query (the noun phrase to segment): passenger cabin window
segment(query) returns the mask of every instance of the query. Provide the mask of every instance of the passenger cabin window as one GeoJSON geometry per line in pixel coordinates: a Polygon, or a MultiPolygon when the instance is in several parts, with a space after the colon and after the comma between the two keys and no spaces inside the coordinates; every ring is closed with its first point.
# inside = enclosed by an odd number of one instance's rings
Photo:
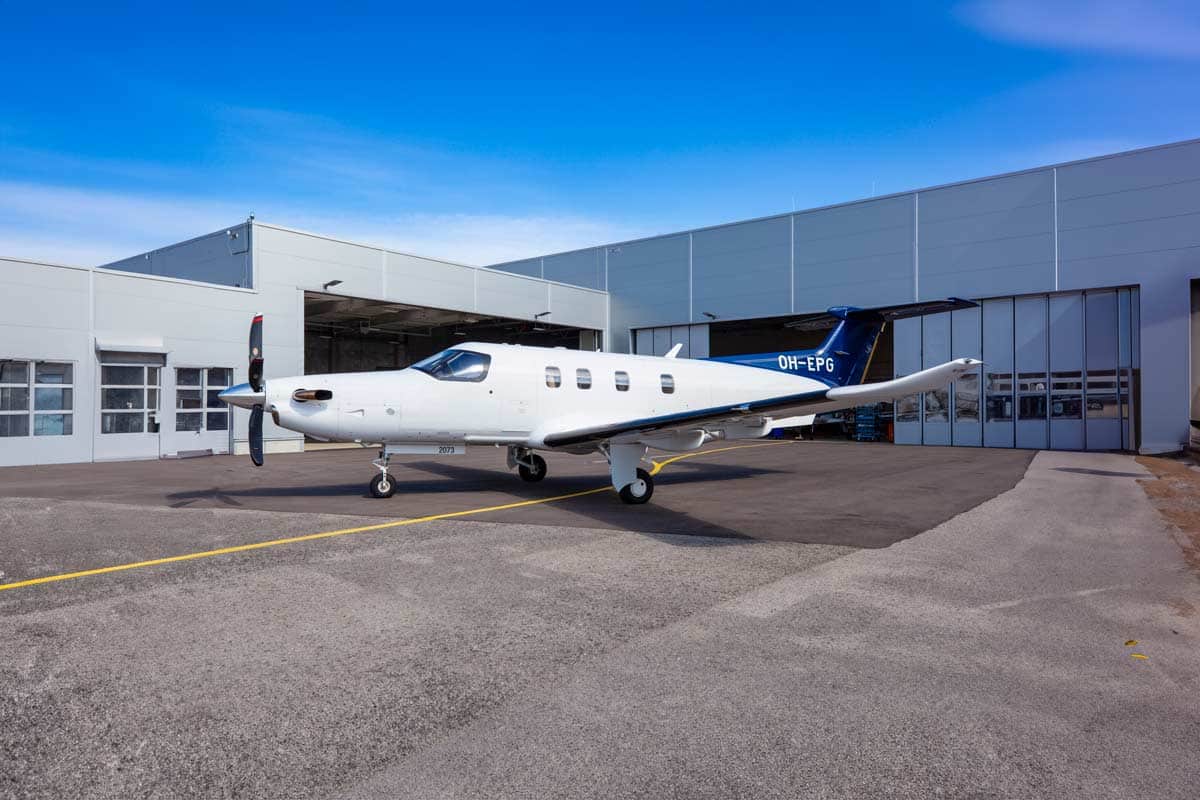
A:
{"type": "Polygon", "coordinates": [[[675,390],[675,384],[673,376],[669,374],[663,374],[660,376],[661,380],[661,389],[664,394],[673,394],[675,390]]]}
{"type": "Polygon", "coordinates": [[[546,385],[551,388],[557,388],[561,386],[562,380],[561,372],[559,368],[554,366],[547,366],[546,368],[545,375],[546,385]]]}
{"type": "Polygon", "coordinates": [[[448,349],[412,365],[412,368],[425,373],[436,379],[444,381],[473,382],[481,382],[487,377],[491,359],[489,355],[466,350],[448,349]]]}
{"type": "Polygon", "coordinates": [[[577,388],[582,389],[590,389],[592,384],[591,372],[587,369],[576,369],[577,388]]]}
{"type": "Polygon", "coordinates": [[[615,386],[617,391],[624,392],[628,391],[630,386],[630,379],[628,373],[623,371],[618,371],[614,373],[615,386]]]}

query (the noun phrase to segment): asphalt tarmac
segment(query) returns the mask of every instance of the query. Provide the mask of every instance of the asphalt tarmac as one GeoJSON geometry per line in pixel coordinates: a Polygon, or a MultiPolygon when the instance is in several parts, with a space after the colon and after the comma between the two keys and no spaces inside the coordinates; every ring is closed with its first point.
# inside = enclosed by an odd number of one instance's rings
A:
{"type": "MultiPolygon", "coordinates": [[[[118,481],[120,464],[70,467],[88,492],[66,499],[37,491],[36,470],[0,471],[0,584],[187,553],[213,554],[0,590],[0,797],[1195,797],[1200,765],[1200,606],[1197,578],[1135,480],[1145,471],[1129,456],[1042,452],[1031,464],[981,460],[990,451],[824,446],[837,458],[890,459],[891,473],[860,483],[876,463],[842,474],[787,455],[807,445],[773,446],[705,455],[691,474],[704,479],[668,482],[688,461],[665,466],[655,498],[671,504],[661,517],[638,517],[625,531],[598,525],[598,512],[570,509],[572,503],[612,503],[605,520],[627,510],[610,491],[456,518],[395,523],[378,512],[345,514],[346,505],[380,505],[333,490],[365,470],[341,453],[278,458],[240,490],[221,458],[143,466],[136,486],[118,481]],[[922,483],[944,475],[988,474],[996,491],[952,512],[950,489],[922,483]],[[937,506],[920,536],[868,530],[891,506],[937,506]],[[722,508],[719,537],[645,530],[722,508]],[[817,539],[842,514],[843,543],[772,540],[754,533],[795,528],[794,539],[817,539]],[[724,508],[775,497],[761,529],[757,516],[724,508]],[[802,494],[809,511],[790,512],[790,493],[819,478],[824,489],[802,494]],[[576,515],[577,524],[535,524],[535,513],[576,515]],[[337,534],[244,550],[245,545],[327,532],[337,534]],[[304,476],[321,476],[325,494],[299,491],[304,476]]],[[[408,518],[550,497],[595,487],[602,468],[582,468],[578,478],[558,469],[560,486],[481,477],[477,493],[455,501],[429,490],[408,518]]]]}
{"type": "MultiPolygon", "coordinates": [[[[477,520],[872,547],[883,547],[928,529],[1016,485],[1033,455],[1033,451],[968,448],[923,448],[821,441],[789,442],[752,441],[718,444],[668,464],[656,478],[654,501],[644,506],[627,507],[612,493],[598,493],[563,502],[545,503],[471,515],[477,520]]],[[[551,498],[608,485],[607,465],[600,456],[547,455],[548,477],[537,484],[526,484],[506,468],[504,448],[471,448],[465,456],[396,458],[391,462],[397,493],[387,501],[369,497],[366,483],[376,474],[373,449],[330,450],[301,454],[268,455],[264,468],[254,468],[247,457],[226,456],[181,460],[0,468],[0,496],[93,500],[175,508],[223,508],[409,518],[551,498]]],[[[670,454],[654,453],[659,462],[673,458],[670,454]]]]}

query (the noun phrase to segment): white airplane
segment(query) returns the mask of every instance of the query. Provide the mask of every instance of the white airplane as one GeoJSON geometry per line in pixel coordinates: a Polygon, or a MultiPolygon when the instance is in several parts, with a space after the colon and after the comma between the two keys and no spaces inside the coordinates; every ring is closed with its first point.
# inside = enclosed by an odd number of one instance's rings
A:
{"type": "Polygon", "coordinates": [[[251,326],[249,381],[219,394],[224,402],[251,410],[249,441],[253,464],[263,464],[262,416],[269,412],[277,425],[322,440],[379,444],[378,475],[369,483],[372,496],[389,498],[397,487],[388,470],[391,457],[403,454],[457,455],[470,446],[507,446],[509,464],[526,482],[540,481],[547,473],[546,461],[534,451],[559,451],[577,454],[601,453],[609,463],[612,484],[625,504],[647,503],[655,489],[651,475],[640,466],[648,450],[691,451],[713,440],[755,439],[819,413],[879,402],[939,388],[976,369],[981,361],[963,357],[892,381],[861,384],[884,324],[895,319],[974,306],[973,302],[953,299],[873,309],[832,308],[823,319],[834,328],[818,349],[698,360],[676,358],[681,344],[662,357],[475,342],[456,345],[400,371],[295,376],[263,380],[262,315],[256,316],[251,326]]]}

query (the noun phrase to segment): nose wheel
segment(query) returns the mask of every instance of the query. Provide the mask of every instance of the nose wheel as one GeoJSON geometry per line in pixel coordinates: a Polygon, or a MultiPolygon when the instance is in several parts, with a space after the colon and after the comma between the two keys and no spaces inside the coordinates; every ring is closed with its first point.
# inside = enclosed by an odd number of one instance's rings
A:
{"type": "Polygon", "coordinates": [[[385,474],[376,475],[370,482],[369,487],[370,492],[373,497],[383,499],[389,498],[394,494],[396,487],[394,480],[389,476],[385,474]]]}
{"type": "Polygon", "coordinates": [[[390,462],[390,455],[386,448],[381,450],[379,458],[372,462],[381,472],[369,482],[369,490],[371,495],[376,498],[383,499],[389,498],[394,494],[396,487],[395,480],[388,474],[388,466],[390,462]]]}

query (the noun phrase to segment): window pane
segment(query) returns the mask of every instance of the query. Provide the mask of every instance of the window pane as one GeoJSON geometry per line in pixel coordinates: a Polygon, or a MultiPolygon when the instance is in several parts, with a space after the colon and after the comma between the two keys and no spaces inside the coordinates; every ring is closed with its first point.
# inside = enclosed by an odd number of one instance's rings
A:
{"type": "Polygon", "coordinates": [[[73,414],[36,414],[34,418],[34,434],[38,436],[59,435],[71,435],[73,431],[73,414]]]}
{"type": "Polygon", "coordinates": [[[29,382],[28,373],[28,362],[22,361],[0,360],[0,384],[6,383],[11,384],[26,384],[29,382]]]}
{"type": "Polygon", "coordinates": [[[197,409],[201,408],[201,390],[197,389],[178,389],[176,392],[176,408],[181,409],[197,409]]]}
{"type": "Polygon", "coordinates": [[[592,381],[590,371],[586,369],[576,369],[577,386],[581,389],[590,389],[592,381]]]}
{"type": "Polygon", "coordinates": [[[1020,419],[1025,420],[1043,420],[1046,418],[1047,406],[1047,400],[1045,395],[1041,394],[1018,395],[1018,414],[1020,419]]]}
{"type": "Polygon", "coordinates": [[[1119,418],[1119,409],[1116,395],[1098,395],[1088,393],[1087,398],[1087,418],[1092,419],[1104,419],[1108,418],[1115,419],[1119,418]]]}
{"type": "Polygon", "coordinates": [[[218,396],[222,390],[218,389],[208,389],[206,399],[208,408],[213,409],[225,409],[226,407],[225,403],[218,398],[218,396]]]}
{"type": "Polygon", "coordinates": [[[207,430],[212,431],[222,431],[228,429],[228,416],[227,412],[209,412],[207,415],[207,430]]]}
{"type": "Polygon", "coordinates": [[[144,373],[144,368],[139,366],[102,366],[101,383],[104,385],[137,386],[143,385],[144,373]]]}
{"type": "Polygon", "coordinates": [[[979,412],[978,375],[973,373],[960,376],[955,382],[954,401],[956,421],[967,422],[979,422],[979,412]]]}
{"type": "Polygon", "coordinates": [[[673,376],[668,374],[663,374],[660,376],[661,380],[662,393],[669,394],[674,393],[675,387],[673,376]]]}
{"type": "Polygon", "coordinates": [[[29,408],[29,392],[28,388],[12,387],[0,388],[0,411],[27,411],[29,408]]]}
{"type": "Polygon", "coordinates": [[[0,437],[26,436],[29,432],[29,416],[25,414],[8,415],[0,414],[0,437]]]}
{"type": "Polygon", "coordinates": [[[202,370],[195,368],[180,368],[176,370],[176,383],[180,386],[201,386],[201,380],[202,370]]]}
{"type": "Polygon", "coordinates": [[[148,400],[147,407],[149,409],[154,410],[158,409],[158,399],[159,389],[147,389],[148,400]]]}
{"type": "Polygon", "coordinates": [[[548,366],[546,369],[546,385],[552,388],[558,388],[561,384],[561,372],[559,368],[552,366],[548,366]]]}
{"type": "Polygon", "coordinates": [[[144,413],[103,413],[101,421],[101,432],[105,434],[130,433],[142,432],[144,425],[144,413]]]}
{"type": "Polygon", "coordinates": [[[159,386],[159,367],[147,367],[147,384],[153,386],[159,386]]]}
{"type": "Polygon", "coordinates": [[[203,414],[199,413],[176,413],[176,431],[200,431],[202,428],[203,414]]]}
{"type": "Polygon", "coordinates": [[[229,368],[210,368],[208,371],[208,386],[213,387],[227,387],[231,385],[232,375],[232,370],[229,368]]]}
{"type": "Polygon", "coordinates": [[[35,388],[35,410],[72,410],[72,400],[73,390],[69,388],[40,388],[35,388]]]}
{"type": "Polygon", "coordinates": [[[621,371],[617,371],[614,376],[616,388],[619,391],[628,391],[630,385],[630,381],[628,373],[621,371]]]}
{"type": "Polygon", "coordinates": [[[944,388],[925,393],[925,422],[945,422],[949,420],[949,394],[948,389],[944,388]]]}
{"type": "Polygon", "coordinates": [[[73,384],[73,365],[68,363],[37,362],[36,367],[36,384],[61,384],[68,385],[73,384]]]}
{"type": "Polygon", "coordinates": [[[140,388],[134,389],[102,389],[102,408],[115,410],[120,409],[142,409],[144,404],[144,390],[140,388]]]}
{"type": "Polygon", "coordinates": [[[1082,419],[1082,395],[1056,395],[1051,397],[1051,416],[1055,419],[1082,419]]]}
{"type": "Polygon", "coordinates": [[[920,395],[910,395],[897,399],[895,407],[895,421],[900,423],[919,422],[920,395]]]}

